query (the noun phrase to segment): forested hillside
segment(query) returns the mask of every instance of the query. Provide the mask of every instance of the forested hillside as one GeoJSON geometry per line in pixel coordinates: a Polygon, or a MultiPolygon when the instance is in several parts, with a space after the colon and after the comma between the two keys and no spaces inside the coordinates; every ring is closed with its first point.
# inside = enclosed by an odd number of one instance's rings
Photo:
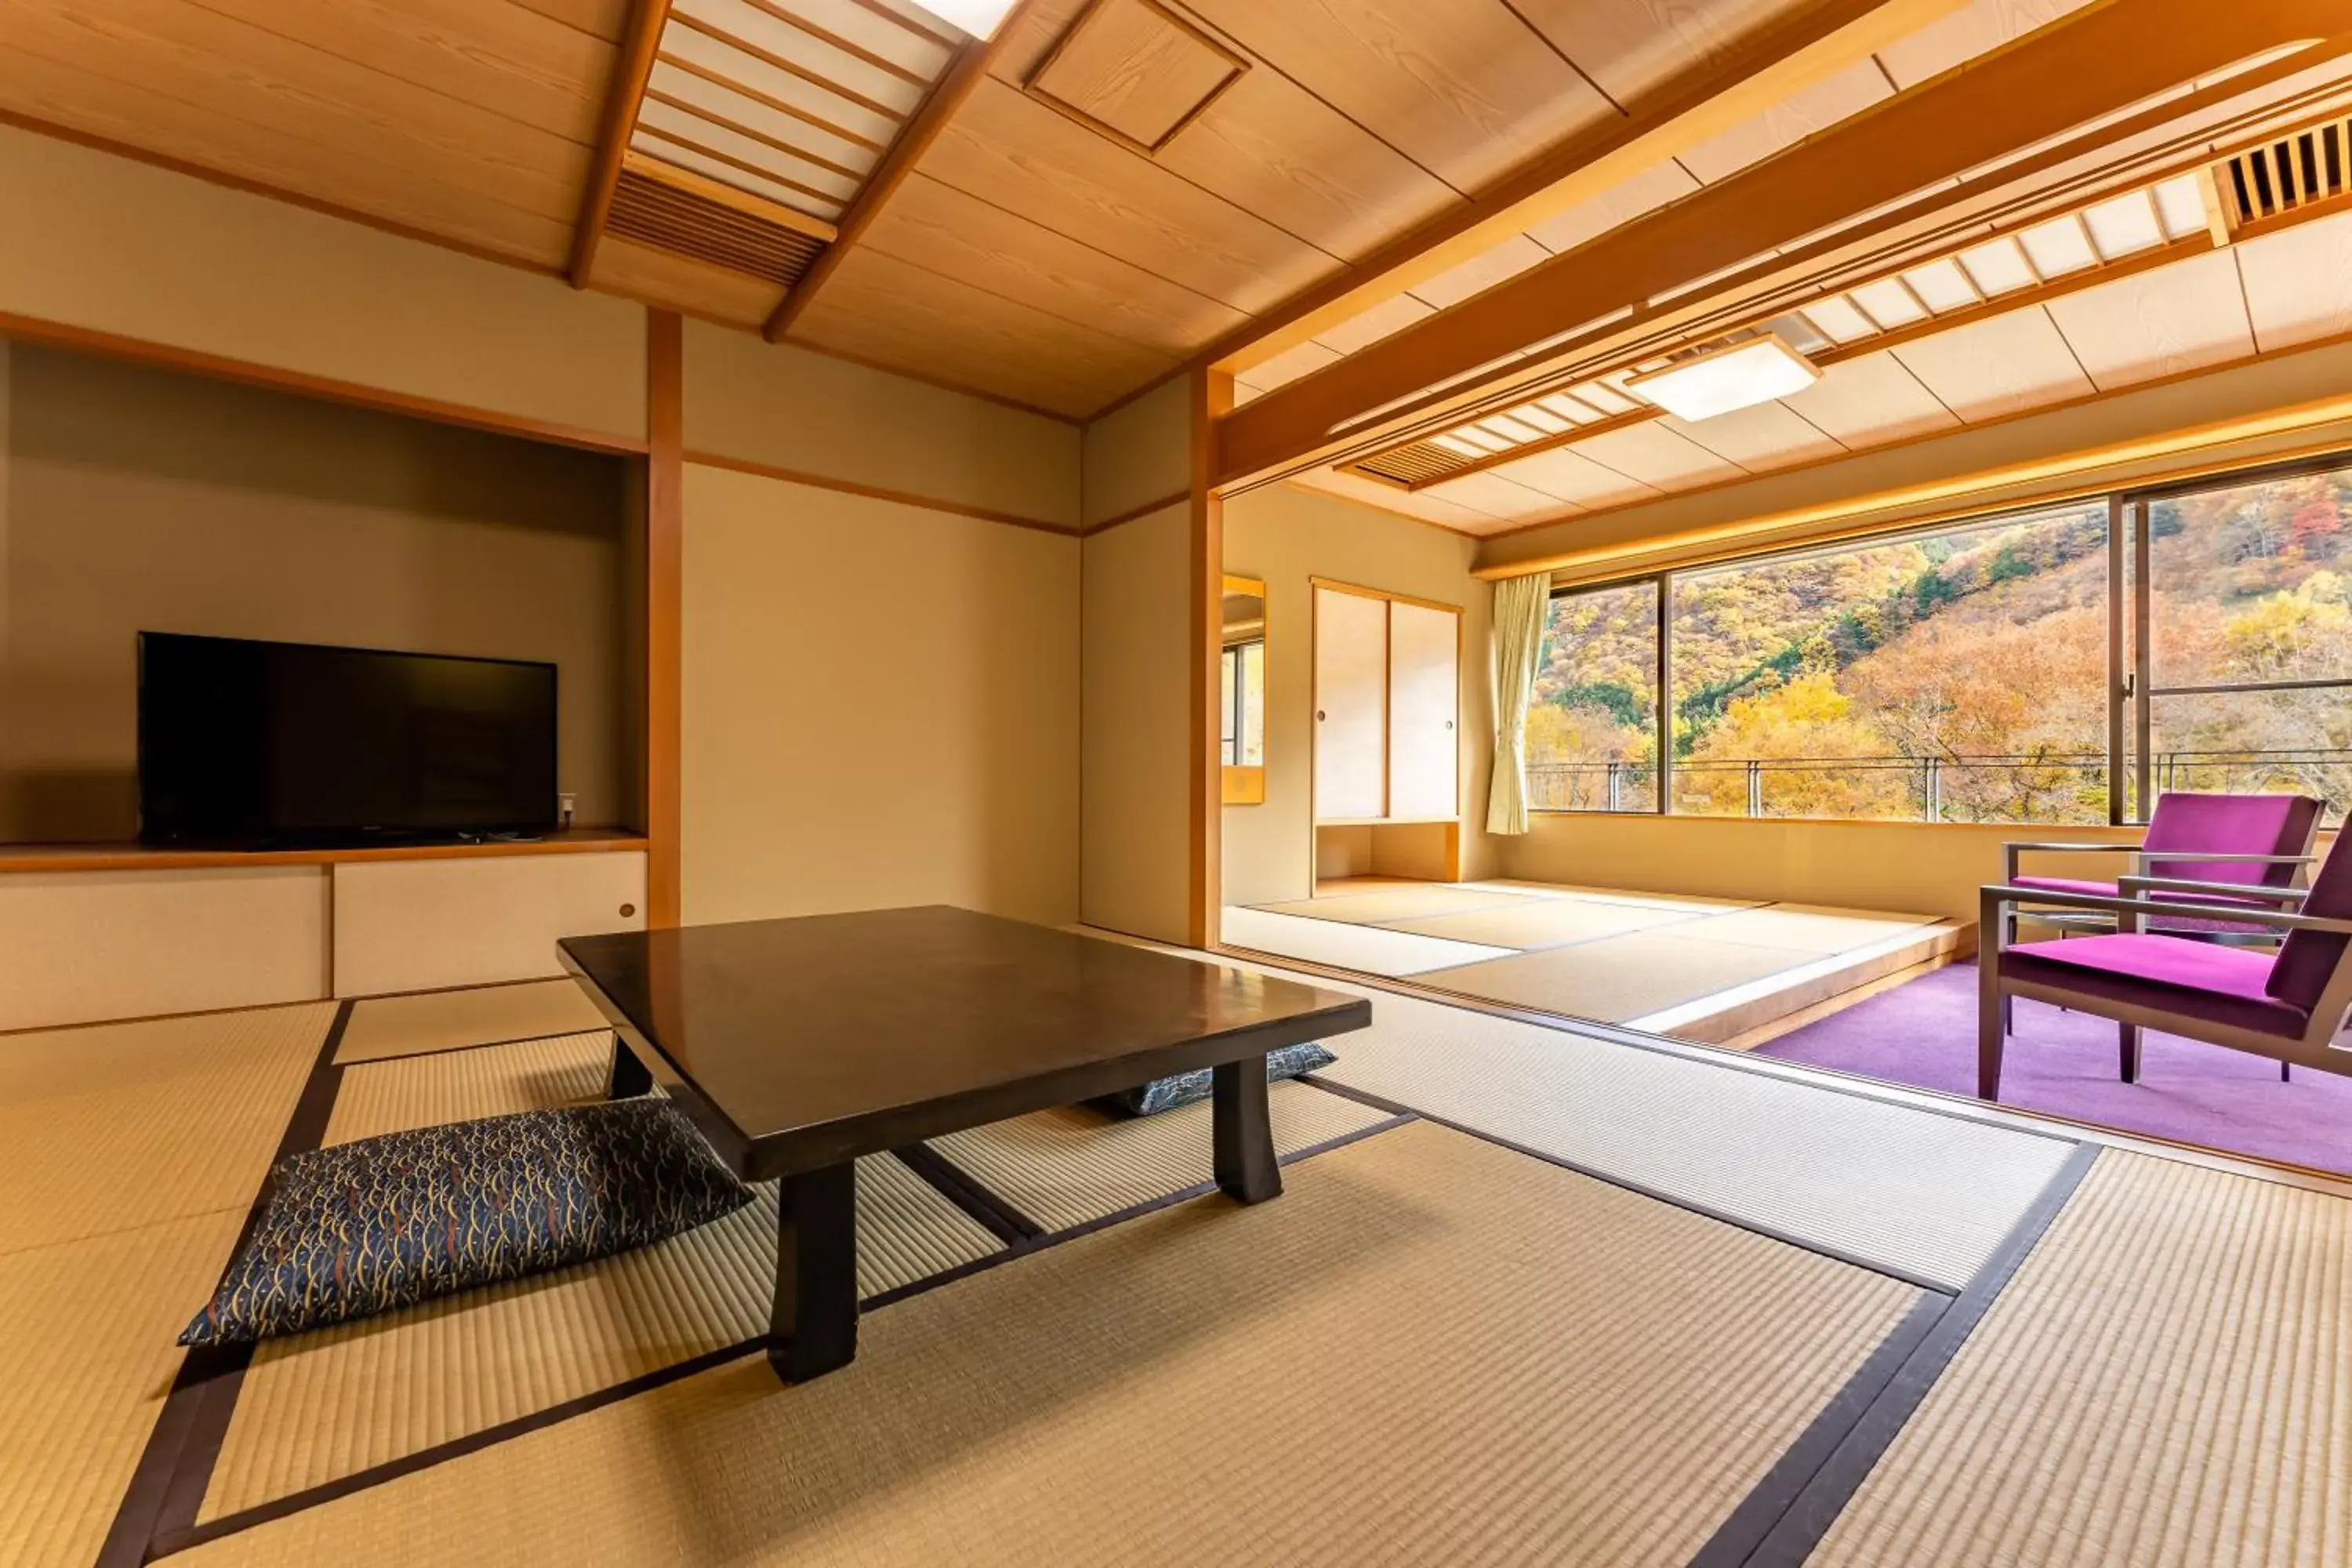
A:
{"type": "MultiPolygon", "coordinates": [[[[1796,816],[1919,816],[1932,789],[1940,817],[1960,820],[2104,820],[2105,810],[2106,516],[2100,503],[1931,538],[1796,556],[1677,576],[1672,615],[1676,810],[1796,816]]],[[[2158,503],[2152,510],[2153,687],[2352,677],[2352,473],[2293,479],[2158,503]]],[[[1556,764],[1619,763],[1628,808],[1646,805],[1655,693],[1654,590],[1641,584],[1557,600],[1528,721],[1539,804],[1600,805],[1601,770],[1556,764]]],[[[2158,787],[2297,788],[2352,798],[2352,692],[2321,689],[2156,698],[2151,752],[2175,771],[2158,787]],[[2258,760],[2209,753],[2288,752],[2258,760]]]]}

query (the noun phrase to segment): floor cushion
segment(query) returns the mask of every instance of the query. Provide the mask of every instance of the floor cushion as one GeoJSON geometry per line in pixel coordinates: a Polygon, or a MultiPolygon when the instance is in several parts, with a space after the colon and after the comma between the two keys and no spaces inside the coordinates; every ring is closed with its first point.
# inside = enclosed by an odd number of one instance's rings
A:
{"type": "MultiPolygon", "coordinates": [[[[1132,1089],[1100,1098],[1093,1103],[1114,1113],[1130,1116],[1150,1115],[1206,1098],[1212,1093],[1213,1068],[1201,1068],[1163,1078],[1132,1089]]],[[[1276,1048],[1267,1053],[1267,1076],[1270,1082],[1288,1079],[1331,1065],[1337,1059],[1322,1046],[1312,1042],[1276,1048]]]]}
{"type": "Polygon", "coordinates": [[[663,1099],[637,1099],[463,1122],[384,1135],[289,1156],[274,1169],[265,1211],[209,1303],[179,1338],[183,1345],[236,1343],[315,1329],[647,1245],[728,1215],[751,1199],[677,1108],[663,1099]]]}

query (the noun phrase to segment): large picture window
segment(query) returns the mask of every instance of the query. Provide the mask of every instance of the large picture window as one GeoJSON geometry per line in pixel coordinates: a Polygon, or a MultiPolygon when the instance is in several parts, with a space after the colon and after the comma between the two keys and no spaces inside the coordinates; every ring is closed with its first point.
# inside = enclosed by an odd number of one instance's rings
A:
{"type": "Polygon", "coordinates": [[[2325,796],[2336,821],[2352,795],[2352,465],[2235,479],[2200,489],[2096,499],[1853,543],[1789,552],[1555,594],[1527,730],[1531,808],[1559,811],[1667,811],[1686,815],[2072,824],[2140,820],[2163,790],[2281,790],[2325,796]]]}

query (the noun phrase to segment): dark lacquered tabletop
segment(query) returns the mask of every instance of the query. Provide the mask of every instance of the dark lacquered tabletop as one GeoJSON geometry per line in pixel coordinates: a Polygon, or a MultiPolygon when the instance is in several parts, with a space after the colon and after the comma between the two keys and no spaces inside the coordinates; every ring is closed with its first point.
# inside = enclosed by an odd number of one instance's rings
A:
{"type": "Polygon", "coordinates": [[[1371,1016],[1366,1000],[1211,963],[940,905],[564,939],[562,958],[657,1079],[668,1085],[723,1158],[751,1180],[807,1169],[1013,1115],[1112,1092],[1156,1079],[1366,1026],[1371,1016]]]}

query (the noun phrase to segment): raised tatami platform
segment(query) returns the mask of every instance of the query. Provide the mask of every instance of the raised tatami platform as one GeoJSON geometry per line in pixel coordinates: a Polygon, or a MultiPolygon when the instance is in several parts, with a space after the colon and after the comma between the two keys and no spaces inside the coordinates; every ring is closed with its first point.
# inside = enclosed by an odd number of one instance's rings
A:
{"type": "Polygon", "coordinates": [[[772,1277],[773,1194],[715,1225],[627,1256],[226,1356],[184,1362],[170,1340],[214,1285],[274,1150],[601,1095],[611,1039],[594,1028],[504,1040],[509,997],[478,1010],[470,1045],[448,1000],[425,1048],[355,1061],[340,1050],[360,1009],[321,1005],[0,1037],[0,1120],[69,1117],[85,1140],[0,1142],[9,1191],[68,1194],[75,1170],[142,1156],[141,1181],[97,1188],[47,1227],[19,1222],[0,1250],[0,1558],[33,1564],[1133,1563],[1799,1564],[2336,1563],[2352,1534],[2347,1199],[2097,1146],[2000,1114],[1943,1113],[1843,1081],[1370,990],[1373,1026],[1333,1042],[1337,1066],[1271,1096],[1286,1194],[1244,1210],[1210,1190],[1207,1108],[1120,1122],[1080,1108],[1024,1118],[859,1163],[861,1356],[839,1374],[784,1390],[758,1353],[772,1277]]]}
{"type": "Polygon", "coordinates": [[[1325,883],[1314,899],[1222,910],[1222,939],[1229,946],[1389,978],[1515,1007],[1717,1043],[1917,963],[1969,951],[1974,931],[1933,916],[1503,880],[1465,884],[1370,879],[1325,883]]]}

